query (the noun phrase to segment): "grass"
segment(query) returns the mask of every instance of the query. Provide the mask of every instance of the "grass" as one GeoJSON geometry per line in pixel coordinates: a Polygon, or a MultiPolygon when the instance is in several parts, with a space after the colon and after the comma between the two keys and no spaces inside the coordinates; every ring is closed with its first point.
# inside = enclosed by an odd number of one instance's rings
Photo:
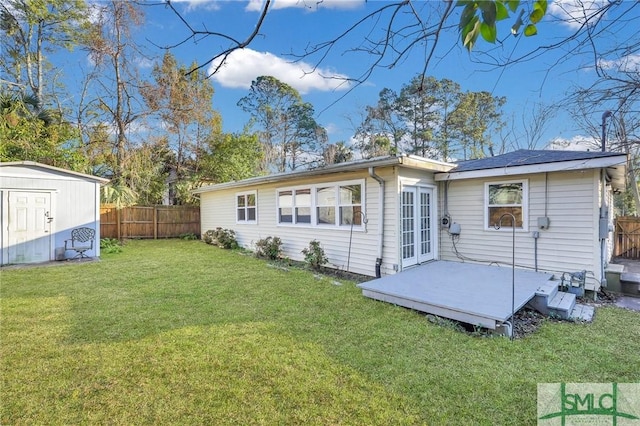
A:
{"type": "Polygon", "coordinates": [[[319,277],[305,271],[276,269],[250,256],[215,248],[194,240],[131,241],[121,253],[104,255],[101,262],[1,271],[0,424],[426,424],[536,424],[536,383],[547,382],[640,382],[640,314],[612,307],[599,308],[591,325],[546,321],[536,334],[512,342],[503,338],[479,338],[431,323],[421,314],[364,298],[352,282],[319,277]]]}

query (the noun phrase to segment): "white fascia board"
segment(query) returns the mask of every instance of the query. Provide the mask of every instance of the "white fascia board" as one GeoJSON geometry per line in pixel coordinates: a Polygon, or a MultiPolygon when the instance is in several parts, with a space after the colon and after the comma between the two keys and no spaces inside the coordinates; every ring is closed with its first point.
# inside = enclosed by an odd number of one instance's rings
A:
{"type": "Polygon", "coordinates": [[[509,176],[550,172],[569,171],[604,168],[615,166],[626,166],[627,158],[626,154],[622,154],[617,156],[557,162],[529,165],[465,171],[462,172],[436,173],[435,178],[436,181],[447,181],[478,178],[505,177],[509,176]]]}
{"type": "Polygon", "coordinates": [[[309,170],[297,171],[250,178],[245,180],[209,185],[193,190],[191,194],[198,194],[226,189],[239,188],[269,183],[284,182],[295,179],[355,171],[368,169],[370,167],[381,167],[399,165],[410,168],[420,169],[433,172],[441,172],[448,171],[456,165],[450,163],[446,163],[417,156],[399,156],[397,157],[387,157],[376,159],[358,161],[347,163],[342,163],[321,168],[309,170]]]}
{"type": "Polygon", "coordinates": [[[0,163],[0,175],[2,175],[2,167],[21,167],[30,168],[28,167],[36,168],[58,172],[59,173],[81,178],[91,180],[98,182],[102,185],[104,185],[110,182],[110,180],[105,178],[65,169],[36,162],[32,161],[15,161],[13,162],[6,162],[0,163]]]}

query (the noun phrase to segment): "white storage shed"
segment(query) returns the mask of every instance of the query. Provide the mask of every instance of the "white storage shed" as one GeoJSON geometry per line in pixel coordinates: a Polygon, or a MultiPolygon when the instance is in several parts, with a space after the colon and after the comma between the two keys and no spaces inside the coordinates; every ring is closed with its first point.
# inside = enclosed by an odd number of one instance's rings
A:
{"type": "Polygon", "coordinates": [[[72,251],[64,253],[65,241],[71,238],[72,229],[86,227],[95,230],[94,247],[85,254],[90,257],[99,257],[100,225],[100,187],[109,181],[106,179],[29,161],[0,163],[0,265],[45,262],[75,255],[72,251]]]}

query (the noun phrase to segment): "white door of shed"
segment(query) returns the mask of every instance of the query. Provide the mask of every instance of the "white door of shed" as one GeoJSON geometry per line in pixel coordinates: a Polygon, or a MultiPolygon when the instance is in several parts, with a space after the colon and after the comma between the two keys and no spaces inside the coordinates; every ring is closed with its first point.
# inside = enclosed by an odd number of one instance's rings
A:
{"type": "Polygon", "coordinates": [[[51,193],[35,192],[9,191],[8,258],[8,263],[32,263],[49,261],[51,257],[51,193]]]}

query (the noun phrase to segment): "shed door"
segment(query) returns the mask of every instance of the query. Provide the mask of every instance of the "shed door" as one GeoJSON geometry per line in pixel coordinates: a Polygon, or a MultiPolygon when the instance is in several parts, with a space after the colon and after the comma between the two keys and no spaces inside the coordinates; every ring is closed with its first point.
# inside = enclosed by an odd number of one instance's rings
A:
{"type": "Polygon", "coordinates": [[[8,205],[9,214],[8,239],[8,263],[32,263],[49,261],[51,257],[51,213],[51,194],[38,192],[24,192],[10,191],[8,205]]]}
{"type": "Polygon", "coordinates": [[[433,209],[434,205],[433,196],[433,190],[429,188],[417,187],[406,187],[402,189],[401,198],[401,234],[402,266],[406,267],[434,259],[433,220],[433,209]]]}

